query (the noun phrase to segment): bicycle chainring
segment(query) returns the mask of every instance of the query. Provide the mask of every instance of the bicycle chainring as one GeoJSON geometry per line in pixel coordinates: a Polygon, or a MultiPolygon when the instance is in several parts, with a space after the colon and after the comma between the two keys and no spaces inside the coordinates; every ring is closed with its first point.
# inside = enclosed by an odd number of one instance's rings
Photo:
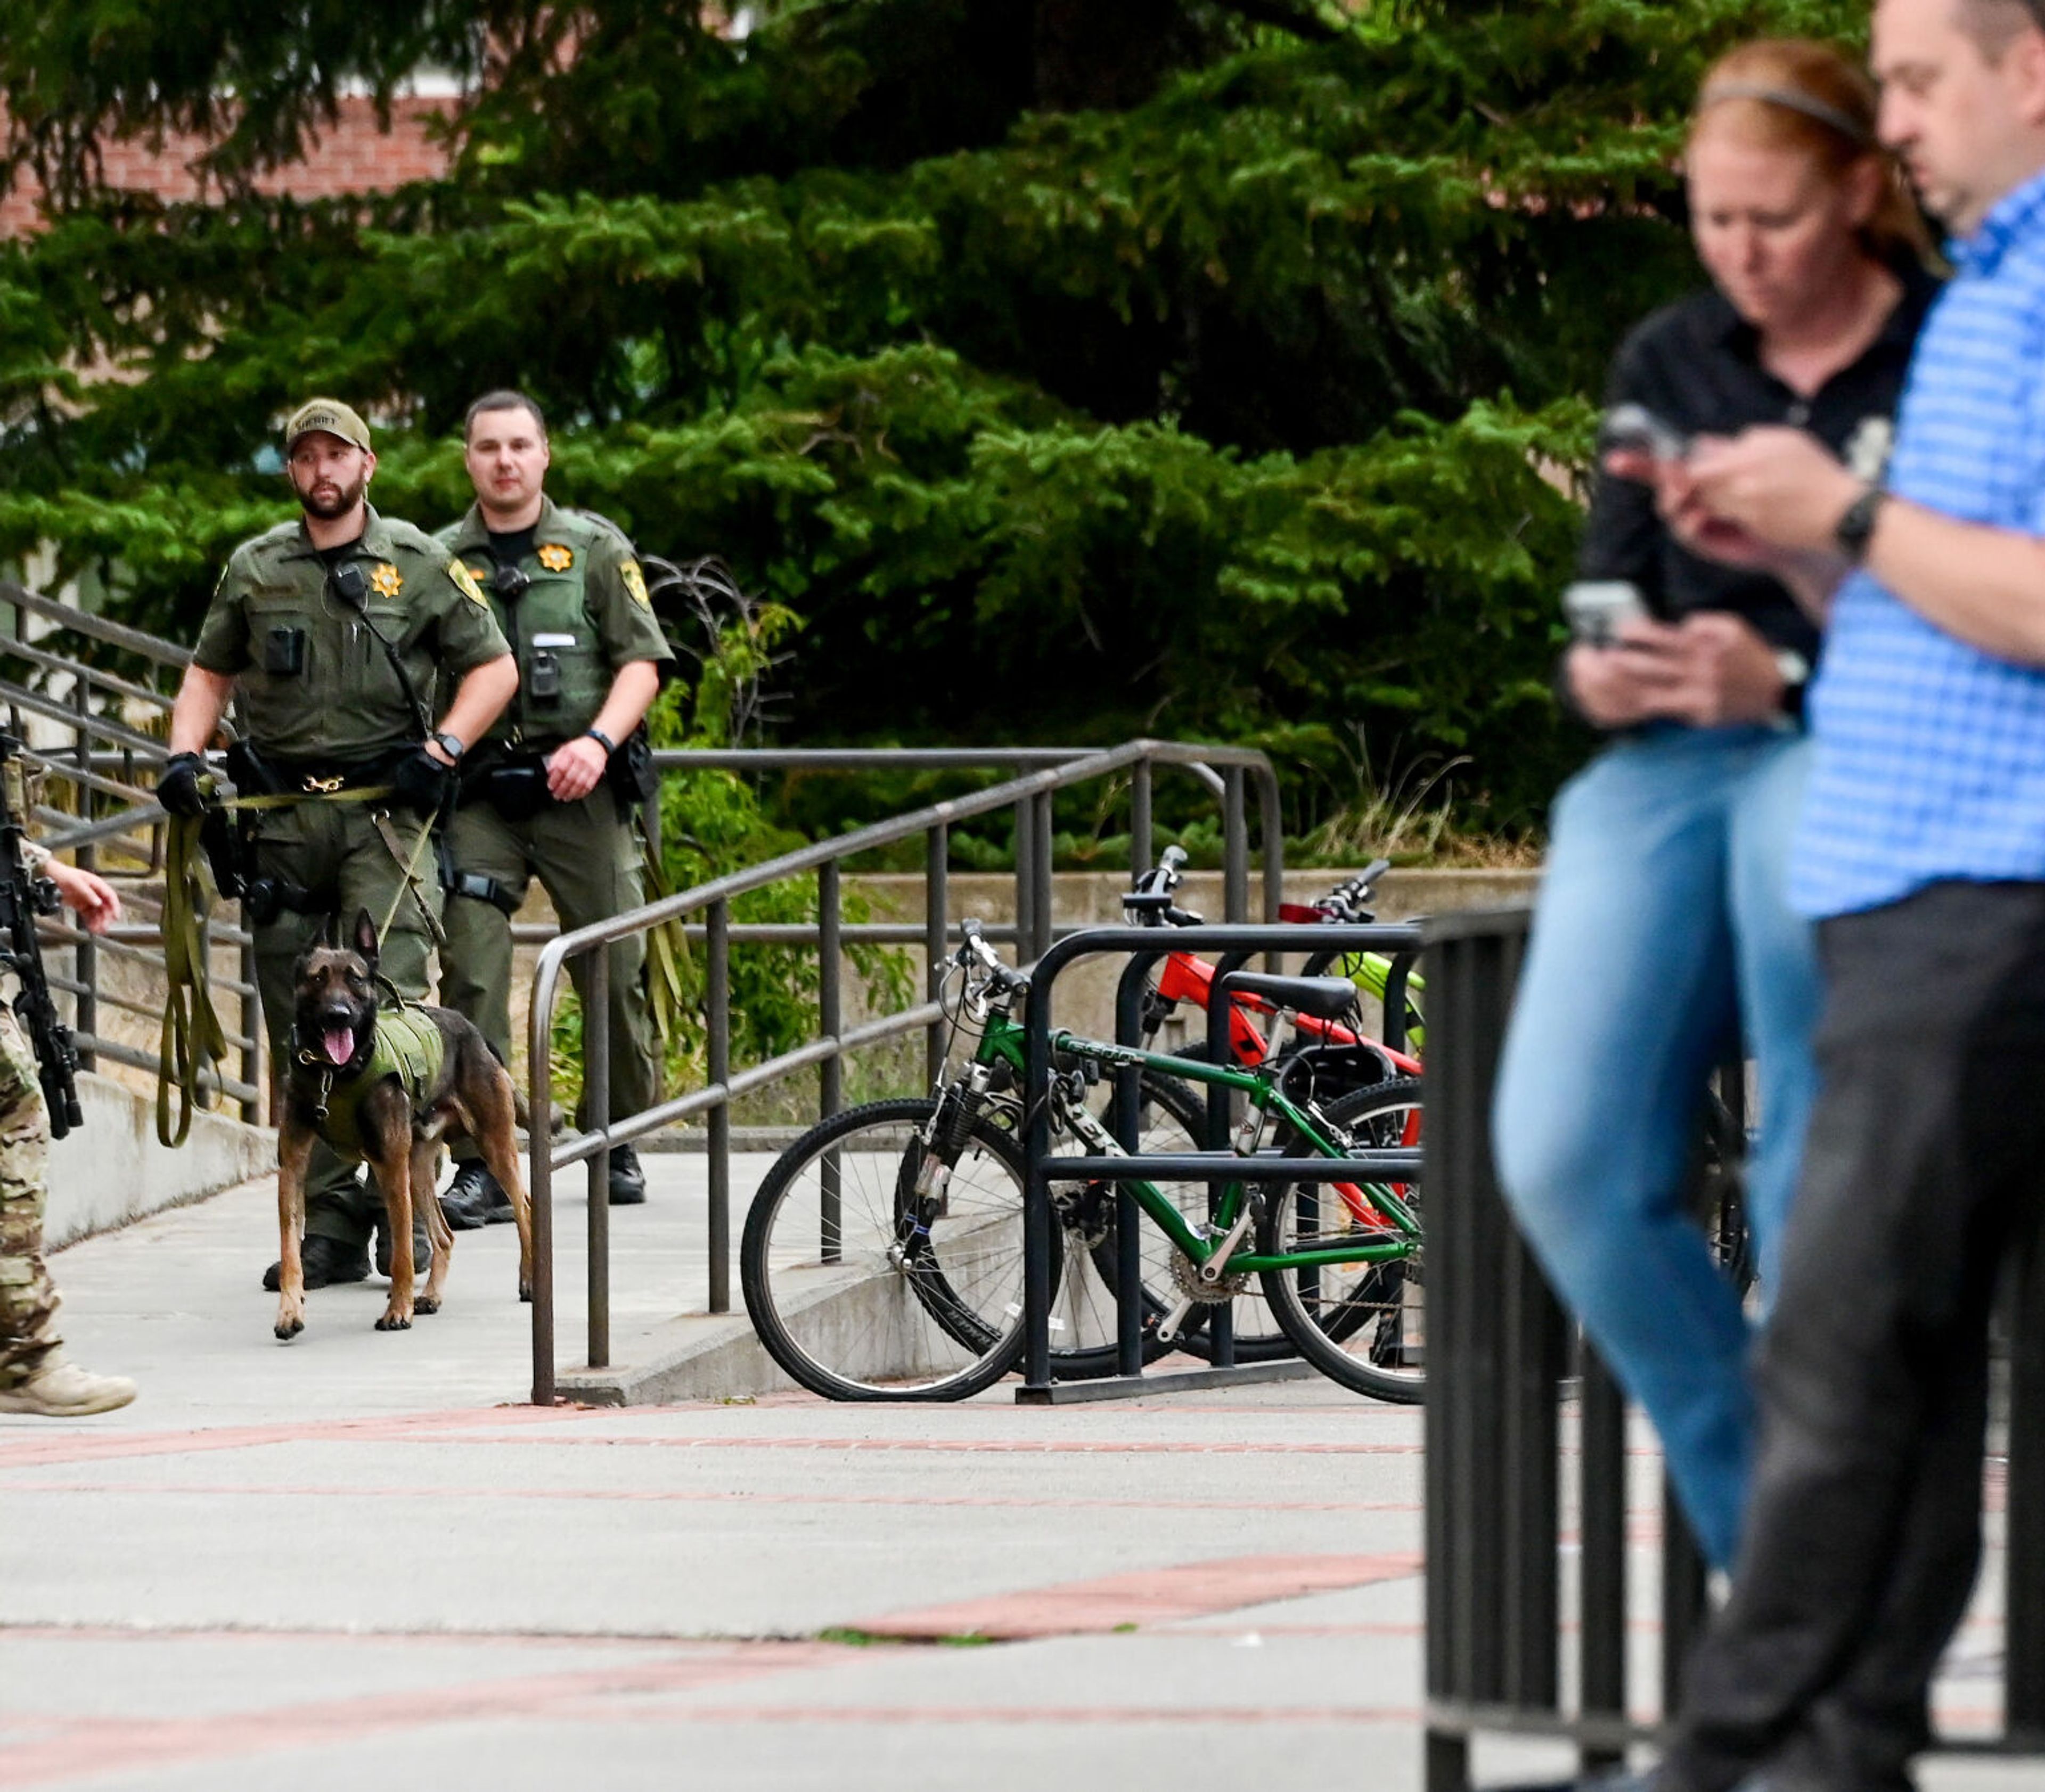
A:
{"type": "Polygon", "coordinates": [[[1248,1271],[1225,1275],[1211,1285],[1201,1280],[1198,1266],[1182,1251],[1173,1251],[1171,1260],[1171,1273],[1180,1295],[1200,1304],[1217,1304],[1233,1299],[1247,1289],[1253,1278],[1248,1271]]]}

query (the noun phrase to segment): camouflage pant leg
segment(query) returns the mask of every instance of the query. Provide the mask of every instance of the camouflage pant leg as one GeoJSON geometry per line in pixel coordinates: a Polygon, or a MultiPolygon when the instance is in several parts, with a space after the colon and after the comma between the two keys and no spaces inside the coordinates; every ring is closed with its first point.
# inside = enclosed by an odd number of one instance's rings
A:
{"type": "Polygon", "coordinates": [[[41,1254],[49,1127],[33,1052],[10,1010],[0,1006],[0,1380],[20,1378],[59,1344],[55,1317],[60,1301],[41,1254]]]}

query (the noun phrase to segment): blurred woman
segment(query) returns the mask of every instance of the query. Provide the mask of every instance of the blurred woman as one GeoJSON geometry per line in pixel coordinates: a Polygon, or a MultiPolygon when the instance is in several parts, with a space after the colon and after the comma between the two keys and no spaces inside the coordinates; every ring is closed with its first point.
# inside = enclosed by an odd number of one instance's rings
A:
{"type": "MultiPolygon", "coordinates": [[[[1699,559],[1670,538],[1647,485],[1608,470],[1599,479],[1579,559],[1580,578],[1635,587],[1640,611],[1568,650],[1562,675],[1568,699],[1611,742],[1558,798],[1547,866],[1498,1082],[1493,1126],[1500,1179],[1537,1253],[1615,1374],[1660,1428],[1674,1486],[1708,1559],[1727,1567],[1737,1540],[1753,1431],[1743,1307],[1685,1204],[1708,1074],[1737,1040],[1758,1066],[1760,1131],[1748,1166],[1747,1207],[1763,1288],[1770,1284],[1812,1095],[1816,974],[1810,929],[1787,906],[1787,855],[1807,761],[1800,703],[1820,646],[1817,628],[1773,577],[1699,559]]],[[[1920,214],[1875,134],[1877,94],[1864,73],[1827,45],[1764,40],[1726,55],[1704,80],[1685,156],[1692,233],[1712,287],[1649,318],[1622,345],[1610,382],[1609,403],[1645,407],[1681,438],[1783,422],[1811,431],[1870,479],[1881,472],[1915,337],[1935,291],[1920,214]]],[[[1635,475],[1652,471],[1639,453],[1611,464],[1635,475]]]]}

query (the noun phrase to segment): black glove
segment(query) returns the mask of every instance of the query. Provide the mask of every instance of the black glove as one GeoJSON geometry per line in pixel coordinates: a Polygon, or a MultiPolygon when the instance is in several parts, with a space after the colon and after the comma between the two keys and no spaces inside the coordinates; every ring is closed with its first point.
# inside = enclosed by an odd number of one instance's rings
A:
{"type": "Polygon", "coordinates": [[[170,756],[156,785],[157,799],[168,815],[194,819],[203,815],[208,805],[208,792],[202,789],[200,781],[207,771],[202,754],[189,751],[170,756]]]}
{"type": "Polygon", "coordinates": [[[454,768],[441,764],[421,746],[406,754],[396,765],[391,777],[395,800],[425,816],[437,815],[452,793],[456,777],[454,768]]]}

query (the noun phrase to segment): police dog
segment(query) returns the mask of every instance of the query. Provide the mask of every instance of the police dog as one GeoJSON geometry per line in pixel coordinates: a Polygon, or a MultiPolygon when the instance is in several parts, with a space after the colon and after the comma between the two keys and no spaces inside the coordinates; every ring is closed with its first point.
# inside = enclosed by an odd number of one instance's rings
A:
{"type": "MultiPolygon", "coordinates": [[[[407,1330],[414,1314],[438,1311],[451,1254],[452,1233],[438,1204],[433,1180],[441,1139],[468,1135],[513,1203],[520,1243],[519,1297],[531,1301],[533,1276],[530,1211],[514,1148],[513,1081],[472,1023],[450,1010],[430,1006],[423,1009],[442,1037],[443,1050],[437,1073],[416,1100],[395,1073],[352,1095],[358,1142],[327,1139],[348,1154],[360,1148],[383,1196],[391,1251],[389,1300],[376,1330],[407,1330]],[[415,1293],[413,1243],[414,1208],[426,1218],[433,1260],[425,1288],[415,1293]]],[[[275,1336],[287,1341],[304,1329],[304,1290],[301,1248],[307,1166],[332,1093],[367,1071],[375,1046],[378,938],[369,915],[358,911],[351,946],[341,945],[334,918],[295,965],[295,1011],[279,1139],[279,1208],[282,1251],[275,1336]]]]}

